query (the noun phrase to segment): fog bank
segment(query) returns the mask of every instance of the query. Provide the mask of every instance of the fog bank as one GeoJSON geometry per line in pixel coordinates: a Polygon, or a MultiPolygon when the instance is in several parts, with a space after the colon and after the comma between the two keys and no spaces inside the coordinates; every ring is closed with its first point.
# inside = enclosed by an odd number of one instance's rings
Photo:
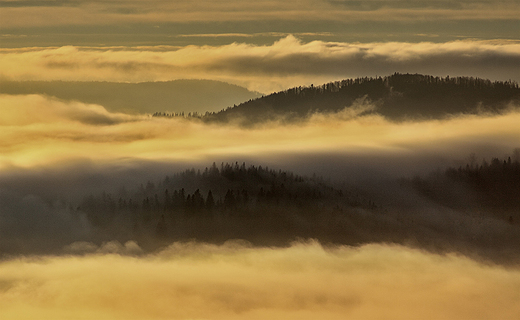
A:
{"type": "MultiPolygon", "coordinates": [[[[365,103],[361,106],[353,105],[341,112],[327,115],[316,114],[306,121],[290,124],[285,123],[283,119],[252,128],[246,128],[232,124],[207,124],[197,119],[163,118],[110,112],[100,105],[63,101],[39,95],[0,95],[1,109],[3,116],[0,122],[0,136],[4,137],[0,145],[0,170],[12,171],[16,167],[26,168],[47,167],[74,161],[93,161],[99,164],[123,165],[130,161],[181,162],[204,167],[215,161],[244,161],[282,166],[289,163],[309,163],[306,158],[345,161],[375,168],[379,167],[397,170],[399,174],[417,170],[426,159],[428,171],[434,165],[443,165],[454,159],[462,159],[475,152],[480,158],[503,156],[519,146],[520,126],[520,114],[513,104],[508,112],[501,114],[455,115],[448,119],[392,122],[376,114],[363,115],[364,108],[378,108],[365,103]],[[403,161],[412,167],[402,166],[403,161]]],[[[314,170],[326,168],[322,165],[314,165],[314,170]]]]}
{"type": "Polygon", "coordinates": [[[176,243],[156,254],[141,256],[99,253],[80,256],[25,258],[2,261],[0,265],[0,315],[6,318],[38,319],[188,319],[201,318],[224,319],[342,319],[346,317],[358,319],[440,319],[516,319],[520,313],[517,301],[520,293],[520,272],[517,268],[507,269],[491,265],[483,265],[471,260],[454,255],[439,256],[400,246],[368,245],[357,248],[343,246],[324,248],[317,241],[295,243],[287,248],[255,248],[239,242],[232,242],[219,246],[197,243],[176,243]]]}

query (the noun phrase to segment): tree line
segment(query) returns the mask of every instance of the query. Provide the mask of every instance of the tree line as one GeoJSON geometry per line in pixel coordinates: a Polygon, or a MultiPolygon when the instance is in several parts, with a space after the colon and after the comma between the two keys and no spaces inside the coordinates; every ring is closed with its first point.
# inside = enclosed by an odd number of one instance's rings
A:
{"type": "Polygon", "coordinates": [[[375,202],[362,196],[353,190],[344,190],[332,187],[321,178],[316,176],[308,177],[281,170],[276,171],[262,166],[252,166],[246,167],[245,163],[226,164],[222,163],[219,167],[215,163],[203,170],[190,169],[167,177],[157,183],[149,182],[129,192],[125,187],[117,194],[102,192],[98,195],[90,195],[84,198],[78,209],[85,214],[92,225],[100,229],[111,230],[117,229],[126,233],[129,237],[141,232],[168,239],[183,238],[190,236],[202,238],[211,236],[224,237],[238,236],[247,233],[260,236],[273,233],[277,236],[302,235],[303,231],[310,232],[312,223],[320,220],[327,221],[328,217],[347,216],[350,211],[356,208],[363,210],[380,210],[375,202]]]}

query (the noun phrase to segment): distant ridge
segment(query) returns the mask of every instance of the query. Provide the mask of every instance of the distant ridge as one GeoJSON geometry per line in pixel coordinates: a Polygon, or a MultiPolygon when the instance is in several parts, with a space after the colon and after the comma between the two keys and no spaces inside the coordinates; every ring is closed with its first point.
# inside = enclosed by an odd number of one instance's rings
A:
{"type": "Polygon", "coordinates": [[[173,112],[183,111],[190,112],[196,112],[217,111],[227,106],[249,99],[259,97],[259,93],[250,91],[245,88],[223,82],[210,80],[190,80],[186,79],[160,82],[121,83],[117,82],[88,82],[66,81],[0,81],[0,93],[11,94],[43,94],[65,100],[80,101],[84,103],[98,104],[104,106],[108,111],[115,112],[140,113],[152,113],[158,110],[173,112]]]}
{"type": "MultiPolygon", "coordinates": [[[[517,82],[509,81],[494,81],[471,77],[439,77],[417,74],[402,74],[396,73],[386,77],[350,79],[328,83],[318,86],[296,87],[251,100],[218,112],[195,115],[209,122],[226,122],[238,119],[244,124],[251,124],[273,120],[295,121],[303,119],[316,112],[328,113],[337,112],[352,105],[361,98],[376,105],[375,112],[393,120],[441,118],[454,114],[465,113],[490,112],[495,113],[505,110],[511,102],[520,103],[520,89],[517,82]]],[[[156,113],[155,117],[167,114],[156,113]]]]}

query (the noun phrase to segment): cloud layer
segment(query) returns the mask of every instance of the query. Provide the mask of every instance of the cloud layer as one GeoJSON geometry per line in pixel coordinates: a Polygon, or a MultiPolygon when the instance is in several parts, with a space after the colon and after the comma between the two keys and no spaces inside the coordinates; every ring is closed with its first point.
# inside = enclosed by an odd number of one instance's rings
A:
{"type": "MultiPolygon", "coordinates": [[[[224,319],[342,319],[346,317],[360,319],[419,319],[516,319],[520,311],[517,301],[520,287],[520,270],[483,264],[455,255],[440,256],[399,246],[368,245],[357,248],[344,246],[325,248],[314,241],[294,244],[287,248],[254,248],[238,242],[230,242],[221,246],[193,243],[176,243],[156,254],[138,257],[124,255],[99,253],[82,256],[26,258],[0,261],[0,315],[6,318],[29,319],[36,317],[40,319],[197,319],[201,318],[224,319]]],[[[117,252],[118,248],[127,254],[138,248],[134,242],[125,245],[107,244],[104,248],[110,252],[117,252]]]]}
{"type": "Polygon", "coordinates": [[[251,90],[267,93],[300,85],[317,84],[337,79],[371,75],[387,75],[395,72],[408,73],[420,73],[446,76],[468,75],[497,80],[520,80],[520,44],[514,41],[460,41],[441,43],[408,43],[398,42],[376,43],[350,43],[315,41],[304,43],[290,35],[270,45],[254,45],[239,43],[217,46],[206,46],[126,48],[98,48],[76,47],[8,49],[0,49],[0,77],[12,80],[57,80],[134,82],[182,79],[206,79],[219,80],[244,86],[251,90]]]}

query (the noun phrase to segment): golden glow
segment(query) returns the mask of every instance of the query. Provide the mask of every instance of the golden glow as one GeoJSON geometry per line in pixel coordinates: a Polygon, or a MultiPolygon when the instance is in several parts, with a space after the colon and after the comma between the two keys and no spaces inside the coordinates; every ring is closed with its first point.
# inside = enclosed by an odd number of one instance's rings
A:
{"type": "MultiPolygon", "coordinates": [[[[394,122],[377,115],[362,115],[376,106],[362,101],[335,114],[315,114],[303,122],[287,124],[281,119],[246,129],[238,124],[206,124],[197,119],[165,118],[109,112],[103,106],[39,95],[0,95],[0,232],[0,248],[11,249],[15,257],[0,256],[0,319],[151,319],[326,319],[502,319],[520,319],[520,267],[506,267],[488,264],[454,254],[438,255],[398,245],[370,244],[359,247],[337,246],[323,247],[316,240],[297,242],[286,248],[253,247],[235,240],[222,245],[176,242],[156,253],[144,253],[136,242],[95,244],[77,239],[115,239],[95,232],[75,204],[90,192],[96,194],[104,188],[133,187],[135,181],[152,179],[187,162],[191,166],[249,158],[254,165],[276,165],[294,172],[307,166],[349,182],[351,171],[374,176],[411,174],[416,164],[434,170],[429,163],[447,163],[479,151],[478,158],[501,157],[520,145],[520,106],[514,105],[503,114],[453,115],[450,119],[394,122]],[[64,255],[25,257],[23,252],[60,252],[64,255]]],[[[199,79],[219,80],[267,94],[292,87],[323,83],[349,78],[407,73],[474,77],[520,81],[520,40],[518,36],[520,0],[471,0],[449,1],[412,0],[362,1],[334,0],[182,0],[42,1],[0,0],[0,82],[36,80],[135,82],[199,79]]],[[[489,231],[488,226],[515,231],[517,226],[500,221],[461,223],[467,213],[440,213],[425,206],[417,209],[437,221],[446,216],[456,231],[467,225],[489,231]]],[[[427,202],[413,193],[404,193],[416,206],[427,202]]],[[[478,248],[480,239],[468,239],[468,243],[478,248]]]]}
{"type": "MultiPolygon", "coordinates": [[[[367,245],[357,248],[343,246],[324,248],[314,241],[297,243],[287,248],[254,248],[231,242],[221,246],[193,243],[176,243],[159,253],[141,257],[101,253],[77,256],[26,258],[0,262],[0,315],[7,319],[268,319],[402,319],[516,319],[519,313],[520,270],[486,265],[456,255],[440,256],[404,247],[383,245],[367,245]]],[[[107,244],[100,252],[111,246],[112,252],[126,248],[116,244],[107,244]]],[[[129,243],[126,247],[136,247],[135,243],[129,243]]]]}

